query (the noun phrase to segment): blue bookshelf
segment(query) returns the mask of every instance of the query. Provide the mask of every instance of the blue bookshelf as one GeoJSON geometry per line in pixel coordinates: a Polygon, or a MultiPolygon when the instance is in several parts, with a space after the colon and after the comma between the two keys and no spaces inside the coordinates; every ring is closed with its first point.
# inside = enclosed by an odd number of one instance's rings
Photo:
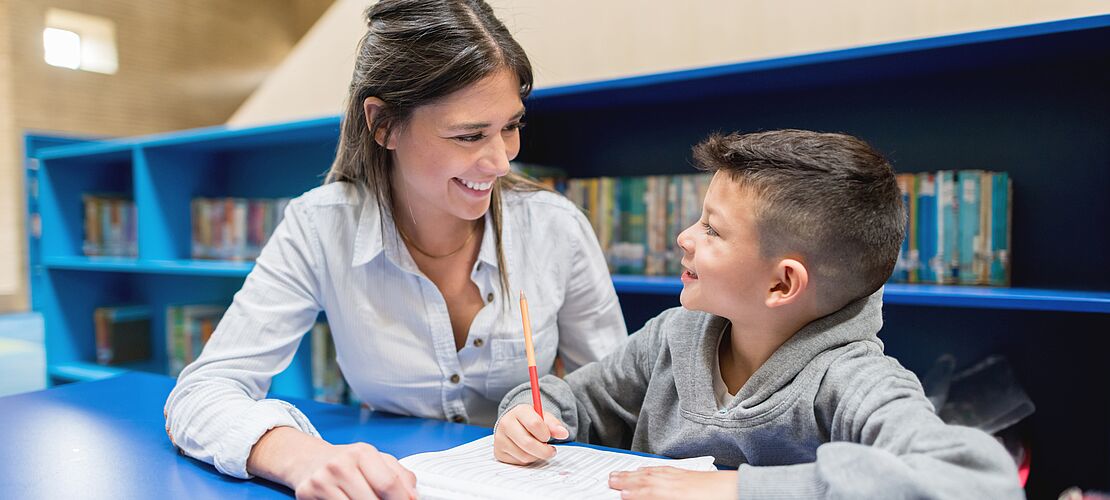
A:
{"type": "MultiPolygon", "coordinates": [[[[1108,357],[1099,347],[1110,326],[1110,233],[1103,228],[1110,215],[1105,193],[1110,184],[1110,17],[1105,15],[540,89],[527,101],[529,127],[523,138],[521,161],[564,168],[573,177],[691,173],[689,147],[713,131],[748,131],[788,127],[847,132],[866,139],[890,156],[897,170],[910,172],[970,168],[1008,171],[1014,180],[1012,288],[888,284],[883,338],[887,351],[921,376],[943,352],[968,366],[991,354],[1004,354],[1038,409],[1023,425],[1034,455],[1027,492],[1031,498],[1053,497],[1070,485],[1110,490],[1110,378],[1101,370],[1108,357]]],[[[196,197],[293,197],[320,184],[334,156],[341,122],[337,116],[316,119],[242,128],[221,126],[121,139],[66,137],[45,133],[26,134],[31,306],[45,318],[48,375],[56,383],[110,377],[128,370],[166,371],[165,317],[153,317],[152,361],[118,367],[95,365],[92,310],[101,305],[145,302],[157,311],[172,303],[231,301],[253,264],[190,259],[190,200],[196,197]],[[86,257],[81,253],[83,192],[113,192],[133,196],[137,205],[139,253],[135,258],[86,257]]],[[[681,284],[675,277],[613,276],[630,329],[677,302],[681,284]]],[[[271,391],[278,395],[312,397],[309,342],[303,342],[290,366],[275,378],[271,391]]]]}
{"type": "MultiPolygon", "coordinates": [[[[1003,288],[905,284],[892,284],[885,285],[884,304],[947,307],[1056,311],[1061,312],[1084,312],[1110,314],[1110,292],[1089,292],[1083,291],[1018,288],[1003,288]]],[[[681,280],[673,277],[614,275],[613,282],[618,293],[651,294],[669,296],[677,296],[682,290],[681,280]]]]}

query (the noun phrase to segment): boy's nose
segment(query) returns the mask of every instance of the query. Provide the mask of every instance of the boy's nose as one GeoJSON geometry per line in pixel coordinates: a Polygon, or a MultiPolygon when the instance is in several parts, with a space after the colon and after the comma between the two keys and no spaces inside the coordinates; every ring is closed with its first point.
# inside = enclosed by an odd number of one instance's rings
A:
{"type": "Polygon", "coordinates": [[[686,253],[692,253],[692,246],[693,248],[692,239],[688,234],[694,226],[690,226],[678,234],[677,239],[677,243],[680,248],[686,253]]]}

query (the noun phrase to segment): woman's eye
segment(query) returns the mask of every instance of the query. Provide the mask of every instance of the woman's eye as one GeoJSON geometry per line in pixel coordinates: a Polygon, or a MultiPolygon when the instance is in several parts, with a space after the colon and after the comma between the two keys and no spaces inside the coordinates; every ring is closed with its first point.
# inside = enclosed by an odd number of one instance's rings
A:
{"type": "Polygon", "coordinates": [[[704,223],[701,223],[704,229],[706,234],[710,236],[718,236],[718,234],[715,229],[713,229],[709,224],[702,222],[704,223]]]}
{"type": "Polygon", "coordinates": [[[511,131],[523,129],[526,125],[526,123],[522,121],[518,122],[516,122],[507,126],[506,126],[505,130],[507,131],[511,131]]]}
{"type": "Polygon", "coordinates": [[[454,138],[463,142],[475,142],[479,141],[485,137],[484,134],[479,133],[471,135],[463,136],[458,136],[454,138]]]}

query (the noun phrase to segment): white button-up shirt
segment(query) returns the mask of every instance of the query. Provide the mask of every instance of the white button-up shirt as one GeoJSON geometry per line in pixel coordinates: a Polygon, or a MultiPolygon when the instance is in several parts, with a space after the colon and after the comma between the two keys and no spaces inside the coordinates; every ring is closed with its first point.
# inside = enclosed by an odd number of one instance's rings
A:
{"type": "Polygon", "coordinates": [[[184,370],[166,404],[167,430],[175,444],[190,456],[213,464],[223,473],[247,478],[246,460],[254,443],[270,428],[285,425],[318,436],[308,419],[290,404],[266,397],[272,377],[288,366],[301,339],[324,310],[337,348],[337,360],[349,385],[359,399],[377,410],[429,418],[462,420],[489,426],[495,421],[498,402],[509,389],[529,379],[518,299],[520,289],[527,294],[539,375],[550,372],[557,352],[569,371],[614,351],[628,336],[604,257],[588,220],[569,200],[553,192],[503,192],[502,244],[511,289],[503,294],[492,224],[488,213],[481,247],[470,276],[486,302],[472,322],[466,344],[457,351],[446,303],[435,284],[420,271],[402,242],[390,215],[383,217],[376,200],[365,187],[333,182],[294,199],[199,358],[184,370]]]}

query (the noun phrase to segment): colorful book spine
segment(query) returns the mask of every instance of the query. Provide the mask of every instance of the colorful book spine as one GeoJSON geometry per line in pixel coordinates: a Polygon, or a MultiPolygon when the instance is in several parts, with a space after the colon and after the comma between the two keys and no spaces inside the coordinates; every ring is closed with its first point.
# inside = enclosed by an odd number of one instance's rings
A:
{"type": "Polygon", "coordinates": [[[942,277],[945,271],[940,258],[941,254],[938,235],[940,231],[938,224],[939,216],[936,176],[932,173],[919,173],[917,177],[917,226],[916,231],[919,250],[919,283],[942,283],[942,277]]]}
{"type": "Polygon", "coordinates": [[[959,198],[959,214],[958,239],[959,265],[957,275],[958,283],[970,285],[979,284],[978,275],[976,271],[976,251],[981,245],[981,190],[982,170],[960,170],[957,175],[959,198]]]}
{"type": "Polygon", "coordinates": [[[906,229],[895,267],[890,279],[897,282],[907,282],[912,283],[917,282],[918,275],[917,262],[918,258],[917,217],[917,195],[916,176],[912,174],[898,174],[895,179],[901,193],[903,205],[906,215],[906,229]]]}
{"type": "Polygon", "coordinates": [[[992,177],[992,204],[990,224],[991,240],[988,279],[989,284],[995,286],[1010,286],[1010,259],[1009,250],[1011,241],[1012,189],[1012,183],[1007,172],[995,172],[992,177]]]}
{"type": "Polygon", "coordinates": [[[938,230],[937,234],[939,239],[938,248],[940,252],[938,269],[940,273],[940,283],[951,284],[956,282],[959,265],[959,241],[958,237],[960,204],[957,193],[956,176],[955,171],[939,171],[936,176],[937,186],[938,208],[938,230]]]}
{"type": "Polygon", "coordinates": [[[320,321],[316,323],[310,332],[312,349],[312,374],[313,398],[318,401],[332,403],[347,403],[349,390],[337,360],[335,344],[328,323],[320,321]]]}
{"type": "Polygon", "coordinates": [[[227,306],[222,304],[182,304],[167,306],[166,311],[166,341],[168,361],[168,371],[171,376],[177,376],[185,367],[199,358],[207,342],[216,329],[221,318],[226,311],[227,306]]]}

